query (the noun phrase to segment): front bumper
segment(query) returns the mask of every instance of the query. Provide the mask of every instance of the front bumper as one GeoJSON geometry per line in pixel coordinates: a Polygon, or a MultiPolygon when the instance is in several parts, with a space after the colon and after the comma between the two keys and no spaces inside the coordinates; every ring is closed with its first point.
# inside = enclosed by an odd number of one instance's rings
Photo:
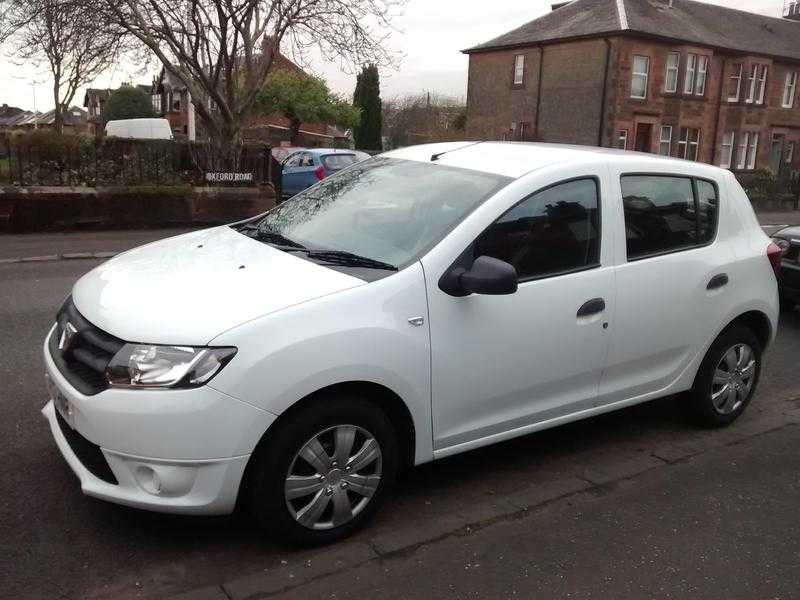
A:
{"type": "Polygon", "coordinates": [[[206,386],[189,390],[123,390],[109,389],[92,396],[84,396],[68,383],[53,362],[46,340],[44,347],[46,373],[63,402],[69,406],[69,422],[59,415],[51,399],[42,410],[60,451],[81,482],[81,490],[88,495],[128,506],[162,512],[217,515],[230,513],[234,509],[242,477],[250,455],[263,434],[276,417],[272,414],[242,402],[206,386]]]}

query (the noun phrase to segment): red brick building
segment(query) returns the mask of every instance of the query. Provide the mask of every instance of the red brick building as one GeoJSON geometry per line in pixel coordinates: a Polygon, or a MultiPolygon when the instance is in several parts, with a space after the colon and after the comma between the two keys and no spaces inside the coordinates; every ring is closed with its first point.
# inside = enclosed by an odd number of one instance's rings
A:
{"type": "Polygon", "coordinates": [[[474,138],[548,141],[634,149],[717,164],[745,174],[764,167],[782,173],[800,166],[800,4],[787,0],[785,19],[773,18],[689,0],[576,0],[555,6],[551,13],[490,41],[464,51],[469,55],[467,134],[474,138]]]}

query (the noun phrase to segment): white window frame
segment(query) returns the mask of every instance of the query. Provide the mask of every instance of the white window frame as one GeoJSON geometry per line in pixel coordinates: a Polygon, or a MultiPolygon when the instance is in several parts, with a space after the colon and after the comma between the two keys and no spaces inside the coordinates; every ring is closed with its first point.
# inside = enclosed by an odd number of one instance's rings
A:
{"type": "Polygon", "coordinates": [[[768,65],[761,65],[760,74],[758,81],[758,85],[759,91],[757,104],[764,104],[765,98],[767,81],[768,71],[768,65]]]}
{"type": "Polygon", "coordinates": [[[659,154],[663,156],[670,156],[672,149],[672,139],[673,127],[668,125],[662,125],[660,129],[659,138],[659,154]],[[662,147],[666,144],[666,152],[662,152],[662,147]],[[665,138],[665,133],[667,134],[665,138]]]}
{"type": "Polygon", "coordinates": [[[749,88],[748,95],[745,101],[748,103],[753,103],[755,99],[756,87],[756,83],[759,65],[754,63],[751,68],[748,80],[749,82],[749,88]]]}
{"type": "Polygon", "coordinates": [[[707,75],[709,59],[706,55],[699,55],[697,61],[697,73],[695,87],[695,94],[699,96],[703,96],[705,95],[707,80],[707,75]]]}
{"type": "Polygon", "coordinates": [[[743,73],[744,63],[739,63],[733,66],[738,66],[738,70],[734,71],[729,77],[729,81],[736,80],[736,94],[733,96],[729,95],[727,99],[728,102],[737,102],[740,100],[742,79],[744,72],[743,73]]]}
{"type": "Polygon", "coordinates": [[[757,155],[758,151],[759,133],[751,133],[750,138],[748,149],[748,153],[747,166],[748,170],[754,170],[756,165],[757,155]]]}
{"type": "Polygon", "coordinates": [[[792,164],[794,160],[795,142],[788,142],[786,146],[786,152],[785,150],[784,160],[785,164],[792,164]]]}
{"type": "Polygon", "coordinates": [[[695,87],[695,80],[697,68],[698,55],[690,52],[687,56],[684,80],[684,89],[683,87],[684,94],[693,94],[695,87]]]}
{"type": "Polygon", "coordinates": [[[737,170],[743,170],[746,168],[747,160],[747,150],[749,142],[750,132],[744,132],[740,134],[739,139],[736,166],[737,170]]]}
{"type": "Polygon", "coordinates": [[[699,157],[701,138],[701,132],[699,128],[683,127],[680,131],[680,138],[678,142],[678,157],[683,159],[697,161],[699,157]],[[689,158],[689,150],[694,146],[694,158],[689,158]],[[692,140],[691,132],[696,132],[696,139],[692,140]]]}
{"type": "Polygon", "coordinates": [[[640,55],[634,55],[632,62],[631,91],[631,98],[638,99],[646,99],[647,95],[649,80],[649,67],[650,59],[648,56],[640,55]],[[638,96],[634,94],[634,81],[638,78],[644,78],[644,92],[642,96],[638,96]],[[636,72],[636,65],[637,59],[643,59],[645,62],[645,68],[644,72],[636,72]]]}
{"type": "Polygon", "coordinates": [[[524,85],[525,58],[525,54],[516,54],[514,61],[514,72],[513,85],[524,85]]]}
{"type": "Polygon", "coordinates": [[[790,71],[786,73],[782,101],[782,108],[793,108],[795,100],[797,81],[797,71],[790,71]]]}
{"type": "Polygon", "coordinates": [[[736,135],[734,131],[724,133],[721,146],[720,167],[728,169],[734,164],[736,135]]]}
{"type": "Polygon", "coordinates": [[[665,76],[664,89],[665,93],[676,93],[678,89],[681,53],[676,52],[668,53],[665,65],[665,76]],[[670,86],[670,77],[671,73],[674,77],[673,86],[670,86]],[[670,65],[670,61],[674,58],[674,65],[670,65]]]}
{"type": "Polygon", "coordinates": [[[628,129],[622,129],[617,132],[617,149],[627,150],[628,140],[628,129]],[[621,140],[622,142],[622,147],[619,146],[621,140]]]}

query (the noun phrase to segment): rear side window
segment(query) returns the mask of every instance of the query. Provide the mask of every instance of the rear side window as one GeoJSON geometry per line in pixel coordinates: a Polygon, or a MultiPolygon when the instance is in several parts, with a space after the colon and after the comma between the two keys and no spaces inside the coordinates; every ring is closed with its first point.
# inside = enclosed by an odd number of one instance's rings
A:
{"type": "Polygon", "coordinates": [[[487,255],[507,262],[515,266],[520,280],[537,278],[596,266],[599,262],[600,238],[599,190],[596,180],[588,178],[561,183],[534,194],[511,209],[496,221],[476,240],[474,256],[487,255]]]}
{"type": "Polygon", "coordinates": [[[717,188],[710,182],[684,177],[661,175],[632,175],[622,177],[621,182],[624,209],[628,260],[687,249],[708,243],[713,239],[716,229],[718,206],[717,188]]]}
{"type": "Polygon", "coordinates": [[[338,154],[334,155],[327,155],[322,157],[323,164],[327,170],[334,171],[340,170],[349,166],[355,163],[356,159],[355,155],[349,154],[338,154]]]}

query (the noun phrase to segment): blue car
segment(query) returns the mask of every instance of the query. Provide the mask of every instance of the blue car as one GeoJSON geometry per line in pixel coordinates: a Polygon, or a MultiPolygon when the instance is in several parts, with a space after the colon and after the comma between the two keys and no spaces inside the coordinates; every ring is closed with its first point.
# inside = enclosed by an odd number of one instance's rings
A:
{"type": "Polygon", "coordinates": [[[330,175],[363,159],[366,155],[360,152],[348,150],[316,148],[296,151],[288,156],[282,164],[282,195],[284,199],[291,197],[330,175]]]}

